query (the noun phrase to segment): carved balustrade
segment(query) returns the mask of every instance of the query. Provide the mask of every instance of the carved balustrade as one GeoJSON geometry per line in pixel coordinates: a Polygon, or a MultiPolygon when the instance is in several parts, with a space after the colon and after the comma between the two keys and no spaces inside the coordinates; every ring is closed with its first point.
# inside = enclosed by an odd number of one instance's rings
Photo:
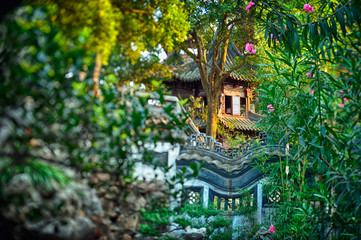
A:
{"type": "Polygon", "coordinates": [[[228,149],[223,148],[222,143],[218,142],[211,137],[203,133],[199,134],[193,134],[189,136],[186,142],[186,147],[192,147],[200,149],[208,150],[230,158],[233,158],[241,156],[246,153],[251,149],[255,147],[267,144],[268,138],[267,134],[260,132],[258,136],[248,140],[244,143],[241,144],[238,148],[234,148],[228,149]]]}

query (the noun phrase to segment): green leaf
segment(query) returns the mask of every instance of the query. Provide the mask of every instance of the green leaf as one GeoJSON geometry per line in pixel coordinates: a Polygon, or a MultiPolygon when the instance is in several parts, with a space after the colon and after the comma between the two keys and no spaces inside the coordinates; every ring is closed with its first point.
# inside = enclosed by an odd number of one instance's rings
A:
{"type": "Polygon", "coordinates": [[[312,25],[313,24],[309,23],[308,26],[310,30],[310,35],[311,37],[309,38],[313,39],[317,36],[317,32],[315,31],[317,31],[316,26],[316,24],[312,25]]]}
{"type": "Polygon", "coordinates": [[[344,6],[344,9],[346,13],[348,25],[351,27],[353,22],[353,18],[351,13],[349,9],[348,10],[347,6],[344,6]]]}
{"type": "Polygon", "coordinates": [[[345,24],[344,15],[342,10],[338,9],[336,14],[336,18],[340,24],[341,29],[344,36],[346,36],[346,31],[345,24]]]}
{"type": "Polygon", "coordinates": [[[331,30],[332,34],[335,39],[339,39],[337,37],[337,25],[335,20],[333,16],[330,16],[331,26],[331,30]]]}
{"type": "MultiPolygon", "coordinates": [[[[293,15],[291,14],[286,14],[286,16],[290,17],[296,21],[298,25],[298,27],[301,27],[302,25],[299,19],[293,15]]],[[[289,29],[291,29],[290,27],[289,29]]]]}
{"type": "Polygon", "coordinates": [[[292,22],[289,17],[288,19],[287,17],[286,22],[287,28],[288,30],[292,30],[293,26],[292,27],[292,22]]]}
{"type": "Polygon", "coordinates": [[[268,33],[269,29],[268,25],[265,30],[265,33],[264,38],[267,39],[268,37],[268,33]]]}
{"type": "Polygon", "coordinates": [[[299,136],[299,140],[300,144],[304,147],[306,147],[305,141],[304,140],[302,136],[299,136]]]}
{"type": "MultiPolygon", "coordinates": [[[[310,145],[316,147],[316,148],[320,148],[321,146],[318,144],[312,141],[313,142],[309,142],[310,145]]],[[[315,139],[317,139],[316,137],[315,139]]]]}
{"type": "Polygon", "coordinates": [[[294,31],[294,37],[296,45],[296,49],[300,49],[300,45],[298,33],[296,29],[294,31]]]}
{"type": "Polygon", "coordinates": [[[269,57],[272,61],[273,63],[275,60],[275,59],[273,55],[274,54],[269,53],[266,49],[265,52],[269,57]]]}
{"type": "Polygon", "coordinates": [[[352,3],[351,5],[351,9],[353,17],[357,22],[359,25],[361,22],[361,16],[360,18],[359,14],[356,9],[353,5],[352,3]]]}
{"type": "Polygon", "coordinates": [[[308,42],[307,44],[308,37],[308,33],[307,35],[308,31],[308,25],[304,27],[302,31],[302,37],[303,45],[307,45],[305,46],[308,47],[308,42]]]}
{"type": "Polygon", "coordinates": [[[321,125],[321,128],[320,128],[322,136],[325,137],[326,135],[326,130],[324,125],[321,125]]]}

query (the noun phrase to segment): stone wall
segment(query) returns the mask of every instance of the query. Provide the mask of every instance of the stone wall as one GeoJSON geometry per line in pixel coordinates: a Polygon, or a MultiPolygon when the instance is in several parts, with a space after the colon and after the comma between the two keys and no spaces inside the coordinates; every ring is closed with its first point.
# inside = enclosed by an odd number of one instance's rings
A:
{"type": "Polygon", "coordinates": [[[8,184],[2,189],[2,199],[6,199],[0,208],[0,229],[2,233],[1,239],[19,239],[24,240],[28,239],[65,240],[81,240],[98,239],[102,240],[119,239],[134,240],[136,235],[140,233],[139,225],[140,221],[139,217],[142,208],[148,208],[152,202],[164,203],[168,201],[167,189],[163,181],[149,181],[126,183],[122,180],[116,179],[105,173],[95,173],[88,179],[79,180],[76,184],[69,185],[56,191],[47,191],[32,184],[30,178],[25,173],[14,176],[8,184]]]}
{"type": "Polygon", "coordinates": [[[85,181],[80,181],[76,184],[69,185],[64,188],[55,185],[49,190],[33,184],[29,176],[25,174],[19,174],[12,177],[8,183],[1,188],[2,196],[1,196],[0,219],[0,228],[4,239],[20,239],[24,240],[29,239],[66,240],[71,239],[82,240],[93,239],[96,227],[91,218],[98,217],[103,214],[101,205],[95,190],[89,188],[85,181]]]}
{"type": "Polygon", "coordinates": [[[101,240],[116,239],[122,239],[127,240],[139,238],[140,229],[139,226],[141,219],[139,218],[142,208],[147,209],[153,201],[157,201],[159,203],[166,203],[168,200],[167,189],[163,181],[147,181],[127,183],[121,180],[113,179],[106,175],[102,174],[96,174],[91,178],[89,183],[97,190],[97,194],[99,198],[104,212],[102,216],[92,220],[97,224],[96,237],[101,240]]]}

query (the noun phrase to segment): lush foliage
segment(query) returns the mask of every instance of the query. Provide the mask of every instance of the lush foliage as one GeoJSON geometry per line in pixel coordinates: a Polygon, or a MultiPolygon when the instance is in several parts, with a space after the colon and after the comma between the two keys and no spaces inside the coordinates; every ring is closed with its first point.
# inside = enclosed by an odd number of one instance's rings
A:
{"type": "Polygon", "coordinates": [[[139,161],[152,163],[151,150],[156,142],[164,140],[173,143],[183,141],[181,128],[185,126],[184,117],[174,112],[174,105],[165,103],[162,91],[158,90],[151,96],[147,94],[138,97],[134,93],[135,89],[120,91],[114,83],[104,81],[101,85],[102,98],[95,97],[91,92],[93,80],[90,76],[93,62],[86,51],[64,33],[57,23],[50,18],[53,9],[27,6],[23,6],[4,18],[1,27],[1,57],[0,114],[1,124],[0,153],[1,163],[0,168],[1,180],[0,185],[6,184],[12,176],[21,172],[28,174],[37,187],[58,188],[69,182],[68,178],[54,166],[60,166],[73,169],[84,176],[97,171],[107,172],[131,182],[134,164],[139,161]],[[148,101],[151,97],[158,99],[164,108],[158,116],[149,109],[148,101]],[[167,119],[160,123],[153,121],[159,117],[167,119]]]}
{"type": "Polygon", "coordinates": [[[106,63],[113,52],[116,45],[118,46],[118,54],[122,54],[133,60],[140,58],[140,52],[149,49],[156,49],[160,43],[166,50],[172,50],[177,42],[183,41],[189,28],[187,20],[187,13],[183,10],[182,5],[178,0],[146,1],[87,0],[77,1],[58,0],[50,1],[37,0],[31,4],[50,7],[53,22],[61,28],[63,32],[74,40],[77,45],[96,53],[102,56],[103,63],[106,63]]]}
{"type": "Polygon", "coordinates": [[[191,28],[187,40],[180,44],[180,48],[189,56],[192,58],[197,65],[197,69],[200,74],[200,80],[207,97],[208,112],[206,122],[206,134],[216,139],[217,130],[219,97],[223,83],[230,75],[234,71],[240,71],[249,68],[250,64],[246,64],[246,55],[253,55],[256,51],[249,42],[253,40],[253,19],[244,11],[244,1],[212,1],[194,0],[185,2],[185,7],[189,13],[189,20],[191,28]],[[244,55],[244,57],[236,59],[234,66],[226,66],[226,61],[230,44],[236,46],[244,55]]]}
{"type": "Polygon", "coordinates": [[[230,226],[232,220],[223,215],[223,211],[214,209],[210,206],[211,207],[206,208],[197,204],[191,204],[193,205],[186,204],[179,210],[177,214],[174,218],[174,222],[179,224],[183,228],[190,226],[194,228],[200,228],[205,227],[207,230],[206,235],[206,239],[229,239],[233,231],[226,230],[222,231],[217,231],[217,229],[222,228],[226,228],[230,226]]]}
{"type": "Polygon", "coordinates": [[[322,239],[332,236],[337,239],[360,238],[361,211],[360,192],[361,183],[360,170],[361,151],[360,146],[361,133],[360,116],[360,82],[360,11],[358,3],[352,1],[335,3],[324,1],[309,4],[315,9],[300,3],[281,4],[271,1],[267,2],[257,1],[253,7],[255,14],[259,14],[266,39],[273,49],[267,53],[266,64],[260,65],[259,74],[262,79],[258,92],[259,106],[267,117],[263,119],[261,126],[281,143],[287,142],[286,150],[287,156],[267,166],[261,164],[265,173],[269,178],[268,185],[269,194],[277,203],[278,210],[275,216],[276,236],[280,238],[291,237],[297,239],[322,239]]]}
{"type": "MultiPolygon", "coordinates": [[[[161,1],[103,1],[37,1],[31,5],[24,5],[2,19],[0,27],[0,187],[8,183],[13,176],[22,173],[27,174],[36,187],[55,191],[72,181],[60,169],[69,167],[84,176],[97,171],[107,172],[127,182],[134,181],[132,174],[136,161],[152,162],[151,151],[155,143],[162,140],[173,143],[180,140],[180,128],[185,126],[184,118],[174,113],[172,105],[165,103],[162,91],[158,90],[152,95],[135,96],[136,89],[118,89],[117,83],[131,80],[154,84],[149,88],[160,89],[160,84],[155,80],[164,69],[157,62],[158,58],[139,59],[140,50],[156,49],[159,44],[171,50],[177,42],[184,40],[187,31],[191,28],[189,39],[181,47],[190,54],[187,47],[197,47],[199,55],[192,55],[202,69],[208,69],[204,54],[215,43],[214,57],[220,59],[211,68],[213,72],[202,80],[205,84],[221,86],[224,61],[230,40],[241,46],[253,41],[253,18],[258,19],[260,28],[271,50],[265,52],[266,57],[258,69],[261,80],[258,92],[259,106],[266,116],[260,126],[282,146],[286,142],[285,156],[280,156],[279,161],[268,163],[265,157],[257,163],[268,180],[264,189],[277,208],[272,223],[276,226],[275,238],[322,239],[329,237],[336,239],[361,238],[361,179],[360,175],[361,145],[361,94],[360,5],[357,1],[305,2],[256,1],[246,7],[242,1],[186,1],[185,5],[190,14],[189,22],[186,21],[186,13],[177,0],[161,1]],[[94,82],[93,75],[95,53],[102,57],[104,64],[109,60],[110,66],[103,73],[100,84],[101,98],[91,93],[94,82]],[[162,116],[166,121],[154,123],[155,115],[148,105],[149,98],[158,98],[163,108],[162,116]],[[145,77],[144,66],[155,71],[145,77]]],[[[216,239],[229,238],[231,232],[215,233],[216,228],[229,226],[230,222],[213,209],[205,209],[195,205],[180,210],[176,221],[180,226],[206,226],[208,237],[216,239]],[[181,215],[193,217],[205,216],[207,221],[196,225],[181,215]]],[[[145,224],[140,227],[144,233],[159,236],[169,222],[170,210],[159,207],[155,210],[142,211],[145,224]]],[[[182,170],[169,183],[172,191],[178,183],[183,184],[186,170],[182,170]]],[[[219,89],[209,87],[207,96],[218,101],[219,89]]],[[[246,48],[250,54],[262,52],[249,43],[246,48]]],[[[243,213],[253,214],[254,206],[245,206],[243,213]]],[[[194,177],[201,165],[190,165],[194,177]]],[[[1,198],[1,207],[9,200],[1,198]]],[[[170,170],[166,165],[164,171],[170,170]]]]}

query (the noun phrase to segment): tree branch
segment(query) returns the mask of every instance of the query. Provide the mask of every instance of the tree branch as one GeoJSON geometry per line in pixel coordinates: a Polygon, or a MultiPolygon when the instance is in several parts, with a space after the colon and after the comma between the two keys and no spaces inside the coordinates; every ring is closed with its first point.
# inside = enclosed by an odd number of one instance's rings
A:
{"type": "Polygon", "coordinates": [[[241,68],[242,66],[243,68],[246,62],[246,59],[249,54],[244,54],[243,63],[238,65],[235,67],[226,72],[227,75],[228,73],[228,75],[232,73],[232,72],[241,68]]]}
{"type": "Polygon", "coordinates": [[[197,56],[193,53],[187,49],[186,48],[182,48],[183,51],[195,61],[196,61],[197,56]]]}

